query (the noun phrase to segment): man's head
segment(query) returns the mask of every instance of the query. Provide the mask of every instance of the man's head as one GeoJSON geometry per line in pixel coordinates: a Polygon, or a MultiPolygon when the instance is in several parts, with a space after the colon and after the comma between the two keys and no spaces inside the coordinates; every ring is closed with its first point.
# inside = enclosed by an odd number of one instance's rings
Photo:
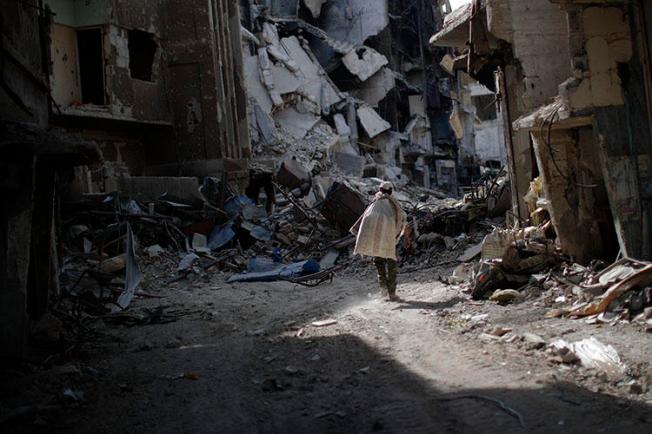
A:
{"type": "Polygon", "coordinates": [[[391,182],[387,181],[384,181],[380,186],[379,191],[382,193],[386,194],[391,195],[393,191],[393,186],[391,182]]]}

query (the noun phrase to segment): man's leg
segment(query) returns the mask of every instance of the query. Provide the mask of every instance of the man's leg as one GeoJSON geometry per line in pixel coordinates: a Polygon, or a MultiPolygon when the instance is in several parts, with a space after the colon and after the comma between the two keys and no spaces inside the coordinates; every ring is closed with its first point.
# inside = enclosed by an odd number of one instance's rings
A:
{"type": "Polygon", "coordinates": [[[398,265],[396,260],[390,259],[386,259],[387,269],[387,285],[389,297],[391,299],[397,298],[396,297],[397,275],[398,271],[398,265]]]}
{"type": "Polygon", "coordinates": [[[374,263],[377,269],[378,275],[379,285],[383,290],[388,288],[387,275],[386,258],[374,257],[374,263]]]}

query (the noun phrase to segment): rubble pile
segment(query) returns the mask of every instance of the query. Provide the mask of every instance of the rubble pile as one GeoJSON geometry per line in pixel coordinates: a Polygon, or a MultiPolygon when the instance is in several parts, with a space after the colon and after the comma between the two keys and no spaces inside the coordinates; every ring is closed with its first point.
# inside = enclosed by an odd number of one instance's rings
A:
{"type": "Polygon", "coordinates": [[[457,266],[448,280],[470,294],[473,299],[487,299],[500,303],[519,302],[529,298],[542,296],[543,304],[549,308],[545,314],[547,318],[564,317],[583,319],[592,324],[622,322],[640,324],[648,331],[652,331],[652,264],[627,258],[623,258],[610,265],[596,259],[587,266],[574,263],[561,252],[553,238],[549,221],[539,225],[516,230],[495,229],[487,235],[479,246],[480,260],[474,263],[466,263],[457,266]]]}
{"type": "MultiPolygon", "coordinates": [[[[219,270],[233,274],[228,281],[287,280],[303,284],[317,284],[333,277],[334,271],[358,263],[352,256],[354,238],[348,230],[361,215],[382,182],[379,178],[347,177],[336,170],[328,177],[313,168],[312,173],[297,159],[285,159],[271,174],[263,165],[254,164],[246,196],[238,194],[219,179],[207,177],[194,194],[186,191],[182,197],[165,193],[151,201],[131,198],[129,192],[82,196],[83,200],[64,206],[63,249],[60,289],[75,302],[72,310],[80,309],[91,315],[116,313],[128,307],[135,295],[143,292],[143,277],[139,263],[156,259],[172,270],[161,277],[170,283],[219,270]]],[[[489,198],[497,195],[499,182],[492,192],[484,196],[470,195],[463,201],[447,198],[443,192],[410,185],[397,189],[394,193],[408,213],[410,225],[400,248],[403,266],[427,268],[436,264],[446,252],[457,252],[484,235],[497,221],[487,220],[489,198]]]]}
{"type": "MultiPolygon", "coordinates": [[[[396,185],[404,186],[410,177],[403,173],[402,166],[406,161],[404,152],[412,156],[435,155],[429,121],[425,113],[425,103],[421,95],[423,90],[411,85],[402,73],[390,69],[387,57],[364,43],[388,25],[386,12],[378,12],[361,2],[349,7],[360,8],[358,17],[349,24],[353,28],[359,25],[358,20],[364,21],[368,34],[355,36],[359,31],[342,31],[328,28],[327,18],[321,21],[327,28],[321,29],[292,14],[275,10],[257,11],[251,30],[243,28],[243,49],[245,78],[249,100],[249,119],[254,155],[258,160],[275,159],[284,154],[296,155],[304,165],[319,166],[324,163],[336,167],[347,176],[372,176],[392,181],[396,185]],[[379,103],[392,91],[405,88],[411,97],[410,117],[403,130],[398,131],[378,113],[379,103]],[[338,88],[336,82],[349,84],[347,92],[338,88]]],[[[415,173],[423,173],[423,185],[430,188],[430,173],[423,160],[415,157],[415,173]]],[[[322,5],[315,5],[318,17],[322,5]]]]}

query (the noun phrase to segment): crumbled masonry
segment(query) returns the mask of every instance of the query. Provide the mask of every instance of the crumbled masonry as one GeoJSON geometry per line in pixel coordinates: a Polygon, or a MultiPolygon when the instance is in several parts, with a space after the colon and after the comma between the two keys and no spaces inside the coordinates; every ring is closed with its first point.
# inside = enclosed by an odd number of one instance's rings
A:
{"type": "Polygon", "coordinates": [[[652,0],[3,0],[0,13],[0,433],[46,432],[481,433],[650,433],[652,398],[652,59],[652,0]]]}

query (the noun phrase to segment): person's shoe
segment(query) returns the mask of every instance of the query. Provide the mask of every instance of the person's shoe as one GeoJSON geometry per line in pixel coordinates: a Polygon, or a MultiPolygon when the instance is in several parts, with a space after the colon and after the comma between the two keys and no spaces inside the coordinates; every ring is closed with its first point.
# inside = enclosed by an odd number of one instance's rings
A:
{"type": "Polygon", "coordinates": [[[401,301],[400,297],[399,297],[395,294],[389,294],[388,297],[388,301],[396,302],[401,301]]]}

